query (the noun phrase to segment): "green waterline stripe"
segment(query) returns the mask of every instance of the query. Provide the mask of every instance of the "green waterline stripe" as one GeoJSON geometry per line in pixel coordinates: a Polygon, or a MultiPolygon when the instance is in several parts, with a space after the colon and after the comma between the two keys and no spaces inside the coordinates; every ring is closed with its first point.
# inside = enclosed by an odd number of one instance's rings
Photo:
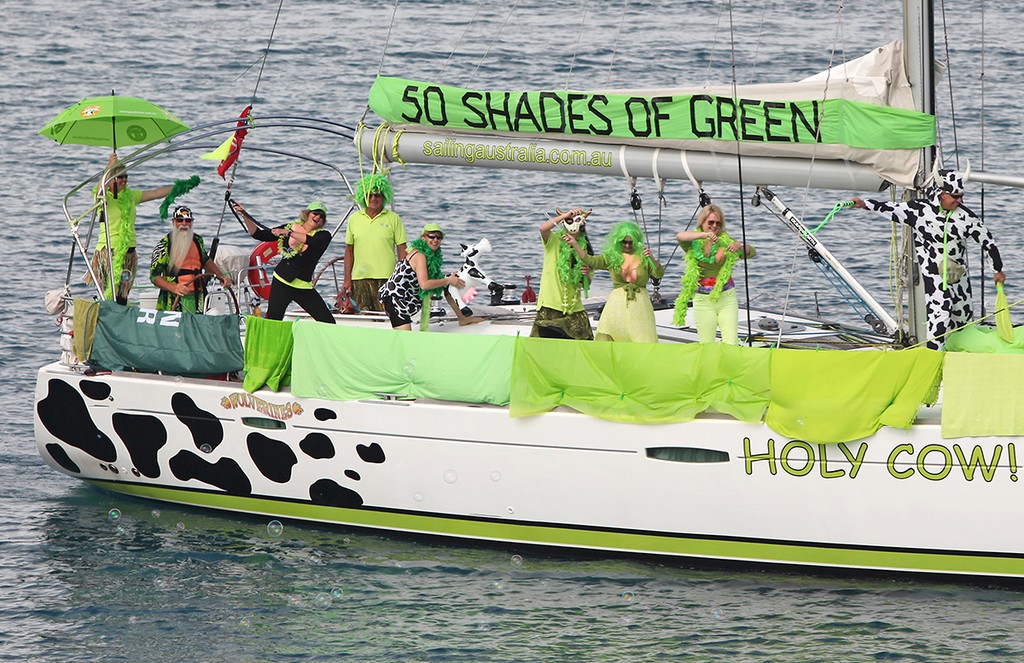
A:
{"type": "Polygon", "coordinates": [[[749,562],[760,562],[841,568],[1016,577],[1024,577],[1024,555],[980,554],[874,549],[798,543],[759,542],[679,535],[648,534],[562,526],[513,523],[487,520],[315,505],[303,502],[256,497],[242,497],[204,491],[151,486],[130,483],[87,479],[92,485],[128,495],[188,505],[247,513],[271,515],[293,519],[414,533],[556,546],[749,562]]]}

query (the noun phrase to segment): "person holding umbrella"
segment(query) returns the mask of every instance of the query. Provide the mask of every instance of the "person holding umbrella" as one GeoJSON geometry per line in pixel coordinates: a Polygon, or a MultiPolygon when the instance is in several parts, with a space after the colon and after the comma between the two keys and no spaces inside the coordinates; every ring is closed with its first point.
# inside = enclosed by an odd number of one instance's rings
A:
{"type": "MultiPolygon", "coordinates": [[[[146,190],[128,188],[128,173],[119,165],[116,153],[111,155],[106,169],[107,179],[103,194],[105,199],[104,210],[101,216],[98,239],[92,261],[92,265],[108,298],[114,298],[122,305],[126,304],[136,276],[137,266],[135,219],[137,204],[167,197],[172,191],[172,185],[146,190]],[[112,264],[114,279],[109,270],[112,264]]],[[[98,188],[94,193],[99,197],[98,188]]]]}

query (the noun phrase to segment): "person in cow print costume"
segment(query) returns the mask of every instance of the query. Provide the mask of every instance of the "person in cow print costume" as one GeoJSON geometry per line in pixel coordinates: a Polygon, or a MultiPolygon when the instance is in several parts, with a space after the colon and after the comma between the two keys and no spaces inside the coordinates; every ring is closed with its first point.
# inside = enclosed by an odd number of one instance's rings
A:
{"type": "Polygon", "coordinates": [[[435,293],[440,293],[442,288],[451,285],[461,288],[466,284],[455,274],[444,276],[442,270],[443,256],[440,249],[444,234],[438,224],[426,224],[420,238],[412,242],[407,255],[397,263],[392,274],[380,287],[377,293],[394,329],[411,330],[413,317],[422,310],[426,301],[435,293]]]}
{"type": "Polygon", "coordinates": [[[958,172],[950,171],[945,173],[929,197],[898,203],[853,198],[854,206],[863,209],[869,209],[890,217],[892,221],[904,223],[914,229],[914,243],[926,295],[928,347],[941,350],[946,334],[963,326],[972,319],[972,292],[966,266],[966,239],[972,239],[981,244],[982,248],[991,257],[995,283],[1003,283],[1005,279],[1001,257],[991,234],[979,218],[961,204],[964,191],[965,176],[958,172]]]}

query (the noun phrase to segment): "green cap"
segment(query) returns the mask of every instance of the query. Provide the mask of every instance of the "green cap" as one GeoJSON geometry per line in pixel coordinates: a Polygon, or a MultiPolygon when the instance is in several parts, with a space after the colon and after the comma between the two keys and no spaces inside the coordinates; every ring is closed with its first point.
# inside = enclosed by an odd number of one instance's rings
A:
{"type": "Polygon", "coordinates": [[[431,232],[435,232],[439,233],[444,237],[444,233],[438,224],[434,223],[424,225],[421,235],[425,235],[431,232]]]}
{"type": "Polygon", "coordinates": [[[318,201],[313,201],[308,204],[306,209],[313,211],[318,210],[322,211],[326,214],[328,210],[326,206],[322,202],[318,201]]]}

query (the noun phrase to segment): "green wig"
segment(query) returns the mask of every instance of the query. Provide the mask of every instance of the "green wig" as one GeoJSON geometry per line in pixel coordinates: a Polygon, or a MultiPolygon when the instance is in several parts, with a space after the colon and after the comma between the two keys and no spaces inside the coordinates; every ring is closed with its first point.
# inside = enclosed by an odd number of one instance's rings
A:
{"type": "Polygon", "coordinates": [[[643,255],[643,234],[637,223],[629,221],[615,223],[606,241],[602,254],[607,264],[609,271],[615,271],[620,270],[624,261],[622,246],[622,241],[628,237],[633,241],[633,253],[639,257],[650,273],[654,273],[656,267],[653,260],[643,255]]]}
{"type": "Polygon", "coordinates": [[[353,199],[364,209],[369,205],[369,195],[374,192],[378,192],[383,194],[385,199],[385,204],[391,205],[393,194],[393,190],[390,181],[385,175],[379,174],[373,174],[362,177],[357,183],[353,199]]]}

